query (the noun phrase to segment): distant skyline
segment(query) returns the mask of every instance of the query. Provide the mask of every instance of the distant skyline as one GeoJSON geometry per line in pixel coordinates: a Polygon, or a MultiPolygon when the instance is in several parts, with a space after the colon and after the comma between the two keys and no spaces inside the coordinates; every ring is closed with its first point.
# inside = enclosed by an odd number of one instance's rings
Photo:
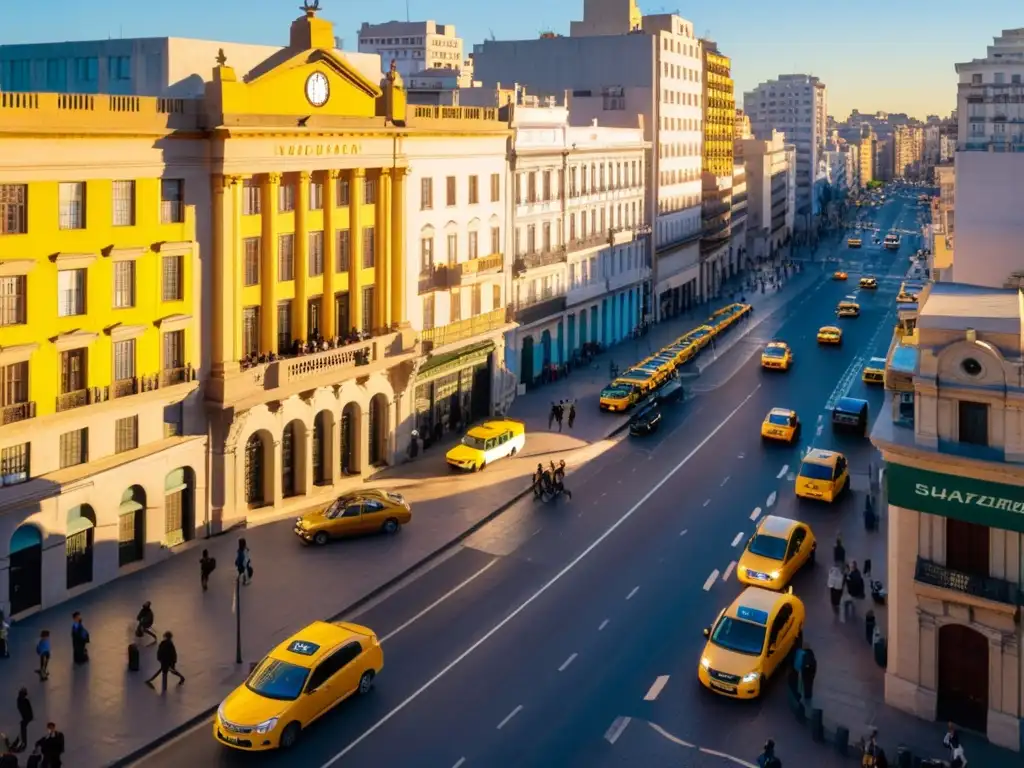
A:
{"type": "MultiPolygon", "coordinates": [[[[784,5],[738,0],[742,13],[735,4],[683,2],[678,6],[651,1],[639,3],[644,13],[676,12],[693,22],[697,34],[715,39],[724,53],[732,58],[738,106],[742,105],[744,91],[786,72],[817,75],[828,87],[828,112],[842,122],[855,107],[862,113],[903,112],[923,120],[929,113],[946,117],[955,106],[956,85],[955,63],[985,56],[986,47],[1002,29],[1024,26],[1024,9],[1019,0],[994,0],[972,7],[959,0],[863,0],[843,12],[817,0],[792,0],[784,5]]],[[[302,0],[263,0],[250,6],[194,0],[155,4],[126,0],[48,0],[44,7],[23,3],[6,8],[0,43],[52,42],[120,37],[186,37],[284,46],[290,21],[298,16],[302,0]]],[[[570,20],[582,18],[584,0],[518,0],[513,18],[502,17],[498,6],[455,0],[377,0],[366,2],[321,0],[322,16],[332,21],[346,49],[355,50],[359,24],[407,18],[454,24],[468,51],[493,34],[499,39],[528,39],[546,31],[568,35],[570,20]]]]}

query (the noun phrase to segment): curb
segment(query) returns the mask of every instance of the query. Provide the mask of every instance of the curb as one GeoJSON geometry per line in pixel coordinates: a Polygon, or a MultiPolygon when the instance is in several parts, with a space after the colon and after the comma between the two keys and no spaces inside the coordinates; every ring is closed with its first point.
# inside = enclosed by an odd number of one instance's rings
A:
{"type": "MultiPolygon", "coordinates": [[[[500,516],[521,500],[529,495],[532,489],[530,485],[515,494],[481,519],[383,583],[334,614],[327,617],[325,621],[338,621],[344,616],[360,609],[397,585],[420,569],[459,544],[500,516]]],[[[215,714],[220,704],[218,702],[153,740],[134,750],[127,755],[107,764],[104,768],[128,768],[154,751],[209,719],[215,714]]],[[[628,426],[628,420],[606,433],[603,439],[608,439],[626,430],[628,426]]]]}

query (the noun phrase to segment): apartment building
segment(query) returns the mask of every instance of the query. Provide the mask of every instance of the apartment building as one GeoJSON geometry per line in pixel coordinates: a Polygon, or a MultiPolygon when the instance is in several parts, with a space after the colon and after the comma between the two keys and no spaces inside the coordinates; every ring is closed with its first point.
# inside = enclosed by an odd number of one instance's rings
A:
{"type": "Polygon", "coordinates": [[[703,119],[701,46],[690,21],[673,14],[646,15],[640,20],[635,0],[584,0],[584,21],[572,27],[572,35],[521,41],[488,41],[474,48],[476,78],[485,85],[524,83],[536,94],[560,96],[569,91],[570,118],[575,125],[587,126],[596,118],[601,125],[634,128],[641,116],[646,140],[652,144],[646,220],[652,224],[656,251],[654,266],[654,304],[645,307],[644,313],[669,318],[704,298],[699,285],[700,263],[703,119]]]}
{"type": "Polygon", "coordinates": [[[859,187],[864,188],[875,179],[875,158],[877,151],[877,137],[872,128],[866,124],[861,126],[858,153],[859,170],[858,177],[859,187]]]}
{"type": "Polygon", "coordinates": [[[903,180],[918,180],[923,178],[925,142],[925,129],[919,126],[901,125],[895,128],[892,139],[893,143],[893,178],[903,180]]]}
{"type": "Polygon", "coordinates": [[[463,39],[457,36],[455,26],[450,24],[439,24],[432,20],[414,22],[391,21],[378,24],[362,23],[358,33],[358,53],[377,56],[387,67],[392,60],[405,81],[424,71],[438,72],[445,71],[458,73],[460,87],[469,86],[473,79],[472,60],[465,56],[463,39]]]}
{"type": "Polygon", "coordinates": [[[793,231],[795,212],[796,183],[795,174],[795,148],[787,144],[782,133],[774,132],[770,140],[748,139],[743,140],[743,150],[747,199],[747,251],[750,259],[774,258],[789,241],[793,231]]]}
{"type": "Polygon", "coordinates": [[[1024,603],[1024,422],[1018,391],[1024,378],[1021,356],[1023,318],[1019,290],[934,282],[922,291],[915,317],[902,319],[886,357],[886,401],[870,435],[885,460],[888,538],[888,662],[885,680],[886,703],[928,720],[946,721],[987,736],[990,742],[1020,752],[1024,719],[1021,608],[1024,603]]]}
{"type": "Polygon", "coordinates": [[[735,113],[734,83],[731,77],[731,60],[721,52],[712,40],[702,40],[702,101],[704,105],[702,176],[702,239],[700,244],[701,264],[700,282],[702,295],[717,296],[723,281],[735,274],[735,265],[730,256],[731,199],[733,192],[735,113]]]}
{"type": "Polygon", "coordinates": [[[930,201],[930,212],[925,241],[930,247],[929,263],[930,277],[934,281],[952,282],[952,268],[954,255],[955,233],[955,167],[951,164],[935,166],[934,173],[935,182],[939,189],[939,195],[930,201]]]}
{"type": "Polygon", "coordinates": [[[796,222],[799,230],[811,228],[814,207],[813,186],[827,132],[827,87],[816,77],[792,73],[762,83],[744,95],[743,111],[749,116],[754,134],[758,139],[769,140],[773,131],[783,132],[787,142],[796,148],[797,156],[796,222]]]}

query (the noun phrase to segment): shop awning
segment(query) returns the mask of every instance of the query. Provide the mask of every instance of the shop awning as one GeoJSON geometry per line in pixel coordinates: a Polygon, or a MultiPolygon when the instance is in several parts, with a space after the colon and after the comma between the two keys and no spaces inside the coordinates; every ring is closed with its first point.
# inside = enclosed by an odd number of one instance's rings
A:
{"type": "Polygon", "coordinates": [[[447,353],[430,357],[420,368],[417,375],[417,382],[422,383],[425,379],[432,378],[478,363],[485,362],[489,354],[496,348],[493,341],[481,342],[447,353]]]}

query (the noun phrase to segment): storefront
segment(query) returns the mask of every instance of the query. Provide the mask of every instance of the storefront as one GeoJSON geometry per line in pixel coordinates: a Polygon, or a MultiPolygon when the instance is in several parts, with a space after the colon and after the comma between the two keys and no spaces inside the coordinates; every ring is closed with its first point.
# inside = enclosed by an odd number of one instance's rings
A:
{"type": "Polygon", "coordinates": [[[486,341],[428,359],[418,370],[415,391],[415,422],[417,430],[426,443],[436,441],[449,431],[462,431],[467,425],[490,415],[495,343],[486,341]]]}

